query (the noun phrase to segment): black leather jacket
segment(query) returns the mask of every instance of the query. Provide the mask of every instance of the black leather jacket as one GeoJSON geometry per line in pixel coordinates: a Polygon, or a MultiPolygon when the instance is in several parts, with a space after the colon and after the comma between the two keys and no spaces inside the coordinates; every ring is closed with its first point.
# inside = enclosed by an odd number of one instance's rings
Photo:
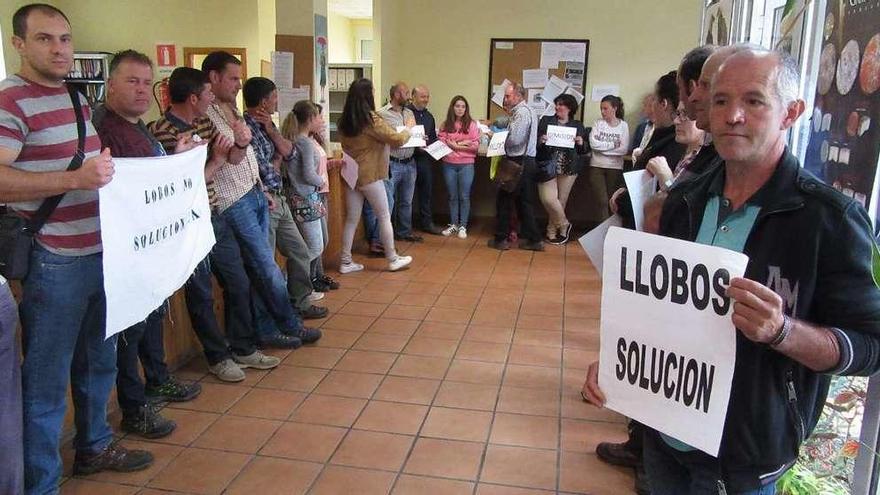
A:
{"type": "MultiPolygon", "coordinates": [[[[784,299],[786,312],[797,319],[831,328],[841,350],[841,359],[835,369],[815,372],[767,346],[752,342],[737,332],[737,355],[730,400],[719,456],[722,477],[733,492],[755,489],[781,475],[796,459],[800,445],[815,427],[823,408],[832,375],[872,375],[880,369],[880,292],[871,277],[872,239],[869,217],[862,206],[821,182],[799,166],[797,159],[786,149],[776,170],[761,193],[765,202],[743,249],[749,260],[745,276],[768,286],[784,299]]],[[[713,180],[725,171],[722,163],[671,191],[665,203],[660,222],[660,234],[691,241],[696,238],[713,180]]]]}

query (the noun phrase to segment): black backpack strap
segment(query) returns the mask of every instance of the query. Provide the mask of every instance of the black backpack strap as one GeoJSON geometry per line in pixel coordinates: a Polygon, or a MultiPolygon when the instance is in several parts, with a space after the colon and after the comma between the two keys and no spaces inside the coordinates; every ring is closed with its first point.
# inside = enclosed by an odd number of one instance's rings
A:
{"type": "MultiPolygon", "coordinates": [[[[84,150],[86,134],[85,121],[81,105],[80,95],[76,89],[71,85],[67,85],[76,119],[78,139],[76,152],[72,158],[67,170],[70,171],[80,168],[84,159],[84,150]]],[[[63,198],[64,193],[45,199],[39,208],[30,219],[26,225],[25,230],[30,233],[35,234],[40,230],[63,198]]]]}

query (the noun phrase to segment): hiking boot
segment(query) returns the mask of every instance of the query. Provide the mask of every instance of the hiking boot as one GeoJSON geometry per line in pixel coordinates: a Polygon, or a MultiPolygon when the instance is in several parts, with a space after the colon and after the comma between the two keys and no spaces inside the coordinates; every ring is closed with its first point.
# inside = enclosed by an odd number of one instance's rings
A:
{"type": "Polygon", "coordinates": [[[326,317],[330,311],[326,307],[322,307],[314,305],[310,305],[309,307],[303,310],[299,310],[303,319],[318,319],[326,317]]]}
{"type": "Polygon", "coordinates": [[[507,239],[499,240],[492,238],[487,242],[488,247],[499,250],[504,251],[510,249],[510,244],[507,239]]]}
{"type": "Polygon", "coordinates": [[[263,370],[275,368],[279,365],[281,360],[279,358],[272,356],[268,356],[258,350],[247,356],[233,355],[233,358],[240,368],[251,368],[263,370]]]}
{"type": "Polygon", "coordinates": [[[135,410],[127,411],[123,411],[123,418],[121,422],[121,429],[126,432],[135,434],[148,439],[156,439],[165,437],[171,434],[176,427],[176,423],[163,417],[153,405],[148,404],[139,407],[135,410]]]}
{"type": "Polygon", "coordinates": [[[131,472],[144,470],[153,464],[154,457],[150,452],[141,450],[129,450],[115,443],[111,443],[101,452],[94,454],[76,453],[73,469],[73,475],[88,475],[103,471],[131,472]]]}
{"type": "Polygon", "coordinates": [[[290,335],[281,332],[277,332],[269,336],[263,337],[258,337],[257,340],[256,346],[261,349],[269,348],[282,349],[296,349],[302,346],[302,341],[299,339],[290,335]]]}
{"type": "Polygon", "coordinates": [[[244,372],[230,357],[213,365],[209,366],[209,371],[220,380],[226,382],[239,382],[244,380],[246,376],[244,372]]]}
{"type": "Polygon", "coordinates": [[[166,382],[157,386],[146,385],[145,390],[145,394],[148,400],[154,403],[163,402],[185,402],[195,398],[201,393],[201,385],[197,383],[184,383],[179,381],[171,375],[166,382]]]}
{"type": "Polygon", "coordinates": [[[302,343],[307,344],[314,343],[322,337],[322,333],[320,330],[306,327],[301,328],[296,330],[292,330],[285,332],[286,334],[299,339],[302,343]]]}
{"type": "Polygon", "coordinates": [[[630,467],[636,467],[642,464],[641,453],[634,451],[628,442],[617,443],[605,442],[600,442],[596,448],[596,453],[599,458],[607,463],[619,466],[630,467]]]}

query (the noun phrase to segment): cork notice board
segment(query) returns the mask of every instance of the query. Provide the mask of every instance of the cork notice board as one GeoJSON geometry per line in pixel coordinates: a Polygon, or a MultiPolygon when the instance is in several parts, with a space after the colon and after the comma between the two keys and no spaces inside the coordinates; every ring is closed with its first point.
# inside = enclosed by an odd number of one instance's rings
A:
{"type": "MultiPolygon", "coordinates": [[[[501,85],[505,78],[513,82],[523,83],[523,70],[540,69],[542,64],[542,54],[547,55],[551,46],[565,48],[568,53],[582,53],[583,61],[569,60],[560,60],[554,68],[552,62],[547,63],[548,77],[554,75],[569,84],[582,95],[586,87],[586,81],[589,51],[589,40],[581,39],[540,39],[492,38],[490,45],[490,59],[488,92],[487,115],[490,120],[504,114],[503,109],[491,101],[494,87],[501,85]]],[[[578,118],[582,119],[583,109],[582,104],[578,111],[578,118]]],[[[569,59],[581,57],[576,57],[563,57],[569,59]]],[[[527,88],[537,90],[541,88],[527,88]]]]}

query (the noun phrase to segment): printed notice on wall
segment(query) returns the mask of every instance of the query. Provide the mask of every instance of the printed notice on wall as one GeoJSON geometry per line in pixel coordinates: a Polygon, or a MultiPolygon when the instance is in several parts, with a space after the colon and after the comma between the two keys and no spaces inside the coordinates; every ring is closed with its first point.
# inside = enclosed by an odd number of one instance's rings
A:
{"type": "Polygon", "coordinates": [[[106,337],[111,336],[143,320],[187,281],[196,267],[207,255],[215,242],[204,176],[204,168],[207,156],[207,146],[199,146],[194,149],[177,155],[151,158],[114,158],[115,173],[112,182],[99,190],[99,205],[103,252],[103,267],[106,302],[106,337]]]}
{"type": "Polygon", "coordinates": [[[607,399],[606,406],[713,456],[717,456],[726,417],[736,356],[736,331],[731,319],[733,301],[724,294],[731,278],[743,276],[748,259],[745,255],[724,249],[611,226],[605,239],[602,278],[603,282],[600,329],[599,384],[607,399]]]}
{"type": "Polygon", "coordinates": [[[294,70],[294,54],[291,52],[271,51],[272,73],[272,79],[278,88],[285,89],[293,88],[294,70]]]}

